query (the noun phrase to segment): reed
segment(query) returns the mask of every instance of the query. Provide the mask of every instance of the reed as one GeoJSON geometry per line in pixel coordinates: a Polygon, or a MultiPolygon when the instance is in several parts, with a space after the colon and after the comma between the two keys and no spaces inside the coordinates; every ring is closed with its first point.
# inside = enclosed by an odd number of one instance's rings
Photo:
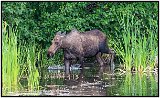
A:
{"type": "Polygon", "coordinates": [[[41,52],[38,47],[37,48],[34,42],[31,46],[31,44],[27,44],[25,42],[23,47],[21,47],[21,58],[18,59],[21,61],[19,61],[21,65],[21,70],[20,74],[22,78],[25,77],[27,77],[28,87],[27,86],[28,90],[32,91],[35,90],[39,90],[39,78],[40,78],[38,70],[38,65],[36,68],[36,62],[39,61],[40,61],[40,56],[41,52]]]}
{"type": "Polygon", "coordinates": [[[30,45],[32,44],[27,45],[25,42],[19,41],[19,44],[17,44],[18,40],[17,36],[18,32],[14,29],[9,26],[6,22],[3,22],[2,25],[2,95],[6,95],[9,92],[15,92],[20,90],[21,89],[21,85],[20,80],[25,77],[27,77],[28,86],[28,90],[38,90],[39,88],[39,74],[38,70],[35,65],[37,60],[39,60],[39,56],[41,51],[39,51],[39,47],[38,49],[35,44],[30,45]]]}
{"type": "MultiPolygon", "coordinates": [[[[127,10],[121,9],[116,11],[116,16],[119,24],[123,29],[118,31],[122,33],[122,39],[118,39],[118,37],[113,41],[115,45],[114,46],[116,52],[121,59],[124,66],[125,70],[129,71],[133,68],[137,71],[141,72],[150,69],[148,70],[152,70],[154,67],[154,62],[155,58],[158,54],[158,33],[158,27],[155,27],[155,29],[151,29],[153,28],[153,24],[154,23],[150,22],[150,27],[147,27],[146,25],[146,32],[142,31],[141,28],[141,23],[144,21],[140,20],[137,20],[135,15],[134,15],[132,11],[135,8],[131,5],[127,7],[124,9],[129,9],[131,10],[127,10]]],[[[151,20],[149,21],[154,21],[152,20],[151,20]]]]}
{"type": "Polygon", "coordinates": [[[2,27],[2,87],[3,93],[1,94],[5,94],[6,92],[15,91],[18,89],[18,87],[17,89],[19,83],[18,82],[19,77],[18,77],[20,69],[20,67],[18,63],[17,59],[19,55],[19,52],[17,46],[17,39],[16,35],[13,30],[14,29],[9,28],[8,24],[5,22],[3,22],[2,27]]]}
{"type": "MultiPolygon", "coordinates": [[[[39,87],[39,73],[35,65],[36,63],[36,58],[37,60],[36,55],[37,55],[35,51],[36,47],[35,49],[35,45],[31,46],[29,46],[28,50],[26,47],[26,51],[27,50],[25,54],[27,54],[27,60],[26,64],[29,66],[27,66],[28,68],[27,72],[28,70],[28,76],[27,81],[28,79],[28,84],[29,90],[39,89],[38,85],[39,87]]],[[[39,56],[39,53],[38,54],[39,56]]]]}

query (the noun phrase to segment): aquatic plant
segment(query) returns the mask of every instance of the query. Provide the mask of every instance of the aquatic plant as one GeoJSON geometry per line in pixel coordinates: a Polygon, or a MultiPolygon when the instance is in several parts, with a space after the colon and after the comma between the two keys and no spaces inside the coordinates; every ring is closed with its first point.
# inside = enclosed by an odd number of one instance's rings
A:
{"type": "Polygon", "coordinates": [[[35,65],[36,65],[36,61],[39,60],[40,51],[37,52],[38,49],[37,49],[35,44],[30,45],[32,44],[26,46],[26,44],[20,41],[19,42],[21,43],[17,43],[18,41],[17,35],[18,33],[15,29],[11,27],[5,22],[3,22],[2,25],[2,63],[2,85],[3,95],[7,94],[7,92],[9,92],[18,91],[21,87],[20,80],[25,77],[27,77],[28,87],[29,90],[39,89],[39,74],[38,70],[35,65]]]}
{"type": "MultiPolygon", "coordinates": [[[[39,84],[39,73],[35,65],[36,63],[36,59],[38,59],[34,57],[36,57],[35,46],[36,45],[30,46],[29,46],[28,50],[26,47],[27,50],[25,54],[27,54],[27,62],[26,63],[28,67],[28,71],[27,69],[28,73],[28,77],[27,79],[28,81],[28,86],[30,90],[35,90],[33,89],[38,88],[39,84]]],[[[39,53],[38,54],[39,56],[39,53]]]]}
{"type": "Polygon", "coordinates": [[[23,46],[23,47],[21,46],[20,50],[21,52],[19,60],[19,62],[21,66],[20,76],[23,78],[24,77],[28,78],[27,79],[28,84],[27,86],[28,90],[39,90],[39,82],[40,74],[39,76],[38,66],[40,66],[41,62],[39,65],[38,61],[40,61],[40,56],[41,52],[38,47],[36,47],[35,43],[30,44],[26,44],[24,41],[23,46]]]}
{"type": "MultiPolygon", "coordinates": [[[[157,25],[156,25],[158,21],[155,21],[151,18],[153,17],[149,17],[150,20],[149,21],[150,26],[149,27],[144,25],[144,27],[143,29],[141,25],[142,23],[146,22],[140,19],[137,19],[136,14],[133,14],[134,5],[130,5],[126,7],[125,8],[129,10],[124,10],[124,7],[118,10],[116,10],[116,15],[118,22],[122,29],[117,32],[121,32],[122,39],[118,39],[119,34],[114,41],[113,41],[115,45],[114,46],[114,50],[115,48],[116,52],[121,59],[123,64],[124,64],[124,68],[125,70],[140,71],[144,71],[148,69],[150,70],[154,68],[154,60],[155,58],[158,54],[158,33],[158,29],[157,25]]],[[[142,7],[142,11],[144,15],[145,13],[145,11],[142,7]]],[[[115,9],[113,10],[115,11],[115,9]]]]}
{"type": "Polygon", "coordinates": [[[20,52],[18,48],[17,47],[17,37],[12,28],[10,28],[6,22],[3,22],[2,27],[2,87],[3,93],[1,94],[5,94],[7,92],[14,91],[18,89],[18,87],[17,89],[19,82],[18,84],[19,76],[18,78],[19,74],[20,68],[18,61],[19,54],[20,52]]]}

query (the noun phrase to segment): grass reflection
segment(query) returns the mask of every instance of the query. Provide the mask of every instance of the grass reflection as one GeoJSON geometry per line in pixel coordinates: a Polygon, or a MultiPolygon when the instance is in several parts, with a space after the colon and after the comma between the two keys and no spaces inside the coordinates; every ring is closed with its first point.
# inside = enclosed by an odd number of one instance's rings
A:
{"type": "Polygon", "coordinates": [[[125,76],[124,80],[118,80],[118,78],[116,79],[117,83],[116,81],[116,86],[112,88],[108,88],[107,90],[108,94],[106,95],[113,96],[158,96],[158,81],[155,81],[158,79],[158,75],[156,76],[157,73],[142,73],[144,74],[140,73],[126,73],[125,76]]]}

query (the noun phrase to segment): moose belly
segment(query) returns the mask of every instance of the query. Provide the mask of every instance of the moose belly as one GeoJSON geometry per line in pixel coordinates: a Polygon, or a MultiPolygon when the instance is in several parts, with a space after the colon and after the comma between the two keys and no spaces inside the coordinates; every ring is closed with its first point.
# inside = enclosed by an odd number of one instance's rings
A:
{"type": "Polygon", "coordinates": [[[68,59],[76,59],[78,57],[73,53],[72,53],[69,51],[65,51],[64,55],[65,53],[65,58],[68,59]]]}
{"type": "Polygon", "coordinates": [[[94,49],[89,49],[86,51],[84,51],[84,57],[91,57],[95,56],[98,52],[98,50],[94,49]]]}

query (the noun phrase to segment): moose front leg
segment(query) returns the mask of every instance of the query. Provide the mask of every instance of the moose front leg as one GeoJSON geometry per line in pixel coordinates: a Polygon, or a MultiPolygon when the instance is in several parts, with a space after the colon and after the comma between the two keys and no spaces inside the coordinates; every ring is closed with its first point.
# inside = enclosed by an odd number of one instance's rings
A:
{"type": "MultiPolygon", "coordinates": [[[[79,59],[81,66],[81,73],[85,73],[84,72],[84,57],[79,57],[79,59]]],[[[80,77],[80,78],[82,81],[84,77],[83,74],[81,74],[80,77]]]]}
{"type": "Polygon", "coordinates": [[[70,60],[66,59],[64,59],[65,69],[65,75],[69,75],[70,73],[70,60]]]}
{"type": "Polygon", "coordinates": [[[79,57],[79,59],[81,66],[82,70],[84,67],[84,57],[79,57]]]}

